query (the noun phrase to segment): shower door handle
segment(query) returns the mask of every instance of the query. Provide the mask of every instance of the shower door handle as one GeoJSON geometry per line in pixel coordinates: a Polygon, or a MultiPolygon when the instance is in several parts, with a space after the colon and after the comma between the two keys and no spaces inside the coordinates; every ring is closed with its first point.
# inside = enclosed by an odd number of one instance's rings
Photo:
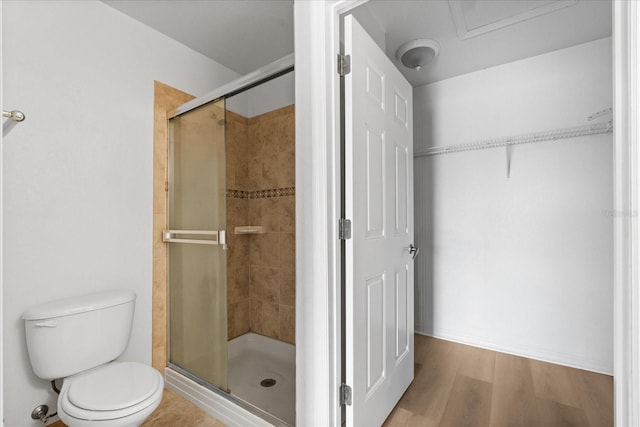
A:
{"type": "Polygon", "coordinates": [[[168,243],[182,243],[197,244],[218,245],[222,245],[224,250],[226,247],[226,230],[220,230],[163,230],[162,237],[163,242],[168,243]],[[176,235],[197,236],[208,236],[211,238],[202,238],[204,239],[192,238],[176,237],[176,235]]]}

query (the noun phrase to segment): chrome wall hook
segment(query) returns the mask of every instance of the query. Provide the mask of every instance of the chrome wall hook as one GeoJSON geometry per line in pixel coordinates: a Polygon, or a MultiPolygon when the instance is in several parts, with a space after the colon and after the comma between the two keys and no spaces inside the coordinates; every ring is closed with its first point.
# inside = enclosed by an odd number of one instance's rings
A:
{"type": "Polygon", "coordinates": [[[25,114],[23,112],[16,110],[9,111],[3,110],[2,113],[3,118],[7,118],[12,120],[18,122],[24,121],[26,118],[25,114]]]}
{"type": "Polygon", "coordinates": [[[20,111],[16,110],[9,111],[3,110],[2,113],[3,118],[8,118],[3,124],[3,137],[7,135],[16,124],[25,120],[26,118],[25,114],[20,111]]]}

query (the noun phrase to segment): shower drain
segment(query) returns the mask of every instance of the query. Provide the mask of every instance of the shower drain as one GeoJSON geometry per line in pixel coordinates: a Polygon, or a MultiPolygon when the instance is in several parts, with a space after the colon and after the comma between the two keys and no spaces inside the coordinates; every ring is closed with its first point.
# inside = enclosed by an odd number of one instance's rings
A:
{"type": "Polygon", "coordinates": [[[276,380],[271,378],[266,378],[268,379],[263,379],[260,383],[261,386],[264,387],[271,387],[275,385],[276,384],[276,380]]]}

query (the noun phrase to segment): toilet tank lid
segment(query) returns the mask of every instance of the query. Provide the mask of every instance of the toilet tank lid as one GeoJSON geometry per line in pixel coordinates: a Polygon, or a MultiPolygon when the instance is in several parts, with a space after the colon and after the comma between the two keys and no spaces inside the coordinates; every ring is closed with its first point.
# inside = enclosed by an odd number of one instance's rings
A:
{"type": "Polygon", "coordinates": [[[130,302],[136,300],[136,294],[130,290],[121,289],[67,298],[48,302],[33,306],[27,309],[23,314],[22,318],[25,320],[40,320],[66,316],[86,312],[97,310],[130,302]]]}

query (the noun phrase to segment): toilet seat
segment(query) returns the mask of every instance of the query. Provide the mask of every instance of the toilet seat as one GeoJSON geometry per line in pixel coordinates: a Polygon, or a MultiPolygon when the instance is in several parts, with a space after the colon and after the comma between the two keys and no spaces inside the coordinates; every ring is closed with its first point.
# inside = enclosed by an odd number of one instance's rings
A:
{"type": "Polygon", "coordinates": [[[79,420],[94,421],[103,421],[119,419],[133,415],[148,408],[153,405],[157,406],[162,397],[164,383],[161,374],[154,369],[144,364],[132,362],[113,362],[65,379],[58,401],[58,409],[63,411],[67,415],[79,420]]]}

